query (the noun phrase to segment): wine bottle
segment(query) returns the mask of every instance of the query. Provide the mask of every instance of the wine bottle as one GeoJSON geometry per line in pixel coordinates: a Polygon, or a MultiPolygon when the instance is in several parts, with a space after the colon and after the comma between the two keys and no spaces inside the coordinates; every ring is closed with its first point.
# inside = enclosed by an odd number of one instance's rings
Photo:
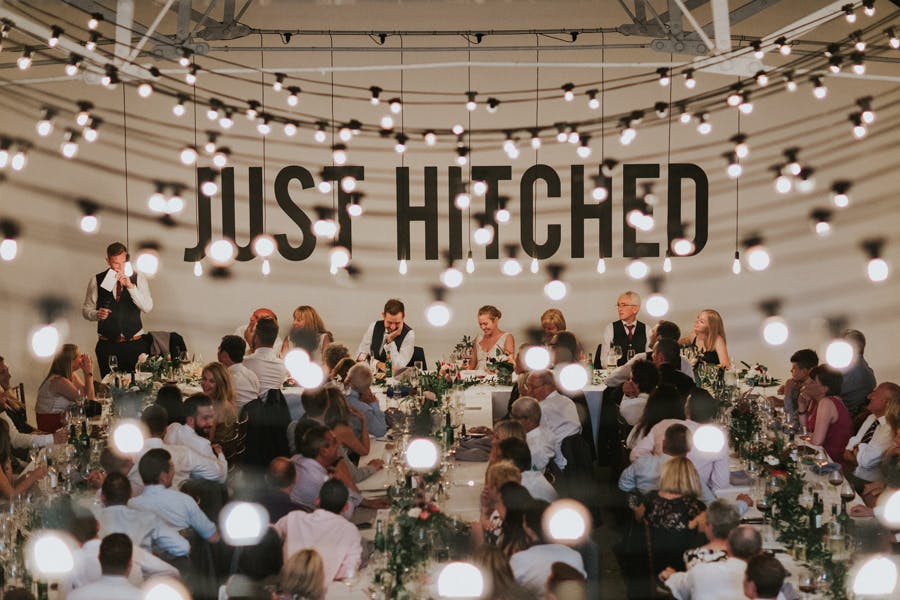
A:
{"type": "Polygon", "coordinates": [[[78,449],[79,441],[76,431],[76,427],[75,424],[71,424],[69,428],[69,437],[67,443],[75,448],[77,453],[78,449]]]}
{"type": "Polygon", "coordinates": [[[51,494],[55,492],[58,486],[58,471],[53,465],[53,460],[47,457],[47,464],[48,470],[47,474],[48,482],[49,489],[51,494]]]}
{"type": "Polygon", "coordinates": [[[79,442],[82,452],[87,452],[90,448],[90,439],[88,434],[87,425],[87,418],[82,423],[81,435],[79,437],[79,442]]]}
{"type": "Polygon", "coordinates": [[[376,521],[376,527],[374,541],[376,551],[380,552],[384,552],[386,549],[386,542],[385,535],[383,529],[383,524],[381,518],[376,521]]]}
{"type": "Polygon", "coordinates": [[[465,424],[464,422],[461,426],[460,437],[461,439],[465,439],[468,437],[465,424]]]}
{"type": "Polygon", "coordinates": [[[448,411],[445,415],[445,422],[443,430],[443,435],[444,439],[445,449],[449,450],[453,446],[454,440],[454,432],[451,421],[451,417],[448,411]]]}
{"type": "Polygon", "coordinates": [[[390,355],[388,355],[385,362],[385,378],[392,378],[393,376],[392,361],[390,355]]]}

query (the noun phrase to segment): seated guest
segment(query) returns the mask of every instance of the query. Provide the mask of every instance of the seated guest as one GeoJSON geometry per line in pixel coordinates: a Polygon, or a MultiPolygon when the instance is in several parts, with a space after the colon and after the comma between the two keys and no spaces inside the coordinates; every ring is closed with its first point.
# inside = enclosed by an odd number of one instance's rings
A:
{"type": "Polygon", "coordinates": [[[167,427],[174,423],[183,425],[185,422],[182,391],[175,385],[168,384],[162,386],[157,393],[155,404],[165,409],[168,421],[167,427]]]}
{"type": "Polygon", "coordinates": [[[659,385],[659,371],[653,363],[648,361],[637,361],[631,370],[630,380],[623,383],[623,397],[618,409],[621,415],[629,425],[634,426],[640,420],[650,394],[659,385]]]}
{"type": "Polygon", "coordinates": [[[842,332],[841,337],[852,345],[854,349],[854,355],[853,360],[849,366],[841,371],[843,378],[841,384],[840,396],[851,416],[855,417],[864,407],[869,393],[874,389],[877,380],[873,371],[864,357],[864,353],[866,345],[866,339],[863,333],[854,329],[847,329],[842,332]]]}
{"type": "Polygon", "coordinates": [[[301,397],[301,404],[303,411],[301,418],[290,423],[287,428],[287,434],[289,449],[293,456],[298,453],[297,439],[296,430],[299,423],[307,420],[317,422],[324,425],[325,421],[324,414],[328,407],[329,397],[326,387],[322,387],[316,390],[305,390],[301,397]]]}
{"type": "Polygon", "coordinates": [[[183,405],[185,418],[185,425],[169,425],[165,437],[165,443],[175,445],[186,446],[201,456],[218,462],[221,469],[227,470],[227,461],[220,445],[211,443],[212,432],[215,425],[215,415],[212,402],[209,397],[202,394],[194,394],[187,399],[183,405]]]}
{"type": "Polygon", "coordinates": [[[810,379],[803,387],[798,398],[798,413],[801,424],[806,426],[811,434],[811,441],[814,445],[823,446],[832,461],[839,461],[853,433],[851,415],[839,396],[842,383],[841,373],[824,364],[813,368],[810,372],[810,379]]]}
{"type": "Polygon", "coordinates": [[[305,549],[297,552],[285,560],[279,579],[279,600],[285,599],[324,600],[326,589],[323,560],[317,551],[313,549],[305,549]]]}
{"type": "Polygon", "coordinates": [[[323,353],[327,345],[334,342],[332,333],[327,329],[321,316],[312,306],[303,305],[296,308],[293,313],[293,320],[289,334],[281,345],[280,355],[284,356],[291,348],[300,347],[307,350],[312,361],[321,365],[323,358],[323,353]]]}
{"type": "MultiPolygon", "coordinates": [[[[277,325],[278,320],[276,314],[271,310],[267,308],[257,308],[251,315],[248,324],[239,327],[235,330],[235,334],[245,340],[249,352],[253,352],[253,340],[259,320],[266,318],[271,319],[277,325]]],[[[282,345],[282,340],[276,336],[275,346],[280,349],[282,345]]]]}
{"type": "Polygon", "coordinates": [[[154,448],[163,448],[171,454],[175,470],[175,474],[172,484],[172,488],[179,489],[187,479],[201,479],[224,483],[228,473],[228,466],[222,453],[214,458],[206,454],[200,454],[187,445],[166,444],[163,439],[166,433],[167,414],[162,406],[155,404],[144,409],[140,419],[147,429],[148,434],[142,450],[133,457],[134,464],[128,475],[134,495],[139,495],[143,488],[143,484],[137,464],[146,452],[154,448]]]}
{"type": "Polygon", "coordinates": [[[679,342],[689,344],[695,347],[700,354],[700,359],[708,364],[719,365],[727,368],[731,366],[727,348],[725,332],[722,318],[718,312],[712,309],[703,309],[696,317],[693,330],[693,336],[686,336],[679,342]]]}
{"type": "Polygon", "coordinates": [[[204,513],[193,498],[181,492],[170,489],[174,476],[174,467],[170,453],[163,449],[151,449],[139,461],[139,470],[145,487],[142,494],[129,500],[129,507],[142,511],[155,514],[165,522],[179,530],[190,527],[202,538],[212,543],[218,542],[220,538],[215,525],[204,513]]]}
{"type": "Polygon", "coordinates": [[[560,331],[552,337],[550,343],[551,363],[553,366],[566,364],[580,362],[584,359],[584,351],[576,335],[569,331],[560,331]]]}
{"type": "Polygon", "coordinates": [[[335,369],[342,359],[349,358],[349,350],[346,345],[339,343],[329,343],[326,347],[323,353],[324,368],[326,373],[329,374],[329,379],[333,379],[333,374],[335,369]]]}
{"type": "Polygon", "coordinates": [[[224,585],[219,588],[219,598],[231,600],[247,599],[252,600],[272,600],[272,589],[277,586],[278,577],[283,567],[282,541],[278,534],[273,528],[269,527],[259,542],[249,546],[244,546],[239,553],[235,554],[236,567],[232,567],[233,574],[229,576],[224,585]]]}
{"type": "Polygon", "coordinates": [[[540,321],[543,338],[542,343],[545,345],[549,345],[553,336],[559,332],[567,329],[565,317],[561,311],[555,308],[551,308],[544,311],[541,316],[540,321]]]}
{"type": "Polygon", "coordinates": [[[238,416],[238,409],[229,372],[222,363],[214,362],[206,364],[203,368],[201,378],[201,387],[205,395],[211,399],[215,417],[215,427],[213,433],[212,441],[219,443],[230,439],[235,435],[238,416]]]}
{"type": "Polygon", "coordinates": [[[348,573],[357,572],[361,559],[361,535],[355,525],[341,516],[348,506],[348,488],[337,479],[330,479],[321,486],[316,503],[317,508],[311,513],[300,511],[294,511],[281,518],[274,526],[283,541],[283,555],[290,556],[303,548],[315,548],[323,558],[326,582],[343,579],[348,573]]]}
{"type": "Polygon", "coordinates": [[[626,291],[617,298],[617,312],[618,320],[611,323],[604,330],[601,351],[608,352],[614,345],[622,348],[622,355],[617,362],[618,366],[624,365],[626,361],[642,352],[646,351],[648,341],[646,325],[637,319],[641,306],[641,300],[640,295],[632,291],[626,291]]]}
{"type": "Polygon", "coordinates": [[[501,550],[496,546],[488,544],[483,544],[476,549],[473,558],[473,563],[480,568],[485,575],[487,580],[491,582],[491,598],[497,600],[530,600],[532,597],[525,588],[516,582],[508,561],[501,550]]]}
{"type": "Polygon", "coordinates": [[[488,360],[501,360],[506,362],[513,363],[515,354],[515,342],[511,333],[501,331],[498,324],[502,315],[499,309],[491,305],[486,305],[479,308],[477,315],[478,325],[481,331],[474,339],[472,346],[472,353],[468,360],[468,369],[484,371],[488,369],[488,360]]]}
{"type": "Polygon", "coordinates": [[[155,514],[134,509],[127,506],[131,496],[131,488],[128,478],[118,473],[109,473],[104,481],[102,489],[103,508],[97,510],[96,516],[99,526],[100,538],[112,533],[125,533],[133,543],[151,552],[155,549],[161,550],[172,556],[187,556],[190,551],[189,542],[174,529],[159,519],[155,514]]]}
{"type": "MultiPolygon", "coordinates": [[[[376,437],[381,437],[385,435],[387,428],[385,417],[380,407],[378,399],[371,390],[372,380],[372,372],[366,363],[357,363],[349,369],[346,379],[346,400],[349,406],[361,412],[365,417],[369,432],[376,437]]],[[[359,435],[361,431],[361,423],[353,422],[354,434],[359,435]]]]}
{"type": "Polygon", "coordinates": [[[718,561],[698,563],[683,573],[675,573],[668,569],[659,576],[665,581],[666,586],[677,600],[710,600],[722,598],[741,598],[744,591],[744,575],[747,569],[747,561],[754,557],[759,556],[762,550],[760,533],[750,525],[741,525],[734,528],[727,537],[727,558],[718,561]]]}
{"type": "Polygon", "coordinates": [[[675,387],[668,384],[661,384],[648,397],[648,401],[640,418],[632,429],[626,442],[626,446],[632,450],[630,458],[633,462],[639,457],[635,452],[636,447],[643,444],[658,423],[665,421],[684,419],[684,401],[675,387]]]}
{"type": "Polygon", "coordinates": [[[94,400],[93,371],[93,363],[90,357],[80,352],[76,344],[65,344],[52,361],[48,374],[38,389],[35,410],[38,429],[45,431],[56,431],[61,425],[63,413],[71,405],[85,399],[94,400]],[[77,374],[78,369],[82,371],[84,382],[77,374]]]}
{"type": "Polygon", "coordinates": [[[587,600],[588,597],[586,577],[580,572],[564,562],[554,562],[551,566],[551,572],[547,581],[547,600],[587,600]]]}
{"type": "Polygon", "coordinates": [[[704,545],[685,551],[684,556],[685,565],[688,569],[697,564],[715,562],[722,560],[726,557],[728,550],[727,542],[730,532],[740,525],[740,508],[722,499],[718,499],[708,504],[702,531],[708,541],[704,545]]]}
{"type": "Polygon", "coordinates": [[[226,335],[221,340],[218,348],[217,357],[218,361],[226,366],[231,379],[234,397],[238,411],[245,405],[260,396],[260,385],[256,374],[245,366],[243,362],[246,351],[247,345],[242,337],[235,335],[226,335]]]}
{"type": "Polygon", "coordinates": [[[508,483],[521,484],[521,472],[510,460],[498,460],[487,468],[485,475],[485,482],[480,497],[480,521],[473,525],[473,534],[476,539],[482,539],[495,544],[500,536],[503,516],[500,510],[501,503],[500,496],[500,490],[508,483]]]}
{"type": "Polygon", "coordinates": [[[503,420],[495,423],[491,440],[491,447],[489,457],[489,466],[500,459],[499,445],[503,440],[511,438],[517,438],[526,441],[526,434],[524,429],[518,422],[510,420],[503,420]]]}
{"type": "Polygon", "coordinates": [[[360,456],[366,456],[370,449],[370,442],[367,419],[360,411],[348,405],[342,393],[337,387],[330,385],[324,388],[328,401],[324,416],[325,425],[331,429],[341,446],[360,456]],[[359,435],[355,434],[350,424],[351,418],[361,426],[359,435]]]}
{"type": "Polygon", "coordinates": [[[99,548],[99,560],[102,572],[101,579],[76,589],[68,596],[69,600],[138,600],[143,597],[140,589],[129,582],[128,577],[132,563],[132,542],[127,535],[120,533],[112,533],[102,539],[99,548]]]}
{"type": "Polygon", "coordinates": [[[508,438],[499,443],[499,452],[501,460],[507,460],[513,463],[519,470],[521,474],[521,483],[529,492],[533,498],[552,502],[557,499],[558,495],[556,491],[541,471],[532,470],[532,463],[531,454],[527,443],[515,438],[508,438]]]}
{"type": "Polygon", "coordinates": [[[808,349],[797,350],[790,358],[791,366],[790,372],[791,376],[778,388],[777,393],[783,396],[783,401],[774,396],[768,399],[776,404],[782,403],[786,414],[791,415],[791,419],[796,415],[797,407],[797,398],[803,385],[808,381],[810,370],[818,364],[818,356],[814,350],[808,349]]]}
{"type": "Polygon", "coordinates": [[[0,355],[0,419],[6,421],[8,427],[12,448],[35,448],[58,444],[64,444],[68,438],[68,432],[65,428],[61,427],[52,433],[34,433],[34,429],[28,424],[25,418],[25,406],[10,389],[11,377],[10,371],[3,357],[0,355]]]}
{"type": "Polygon", "coordinates": [[[757,600],[775,600],[780,597],[780,592],[783,588],[785,579],[788,573],[779,560],[773,556],[762,553],[748,559],[743,586],[745,597],[757,600]]]}
{"type": "Polygon", "coordinates": [[[525,528],[525,513],[534,500],[526,489],[518,483],[508,482],[500,487],[496,509],[501,522],[499,539],[493,540],[497,542],[501,550],[507,558],[518,552],[527,549],[531,544],[531,540],[525,528]]]}
{"type": "Polygon", "coordinates": [[[669,566],[681,571],[684,567],[683,554],[685,550],[696,546],[697,536],[689,524],[706,509],[701,499],[702,489],[697,471],[691,461],[685,458],[673,458],[663,464],[660,477],[659,490],[649,492],[634,512],[637,520],[643,520],[649,525],[654,565],[659,568],[669,566]]]}
{"type": "MultiPolygon", "coordinates": [[[[883,479],[865,485],[861,494],[868,510],[864,516],[872,516],[871,507],[875,505],[879,497],[888,487],[893,488],[900,487],[900,403],[889,402],[885,414],[886,422],[890,429],[893,437],[891,444],[883,455],[880,467],[883,479]]],[[[855,508],[860,509],[864,507],[851,507],[851,515],[858,516],[852,509],[855,508]]]]}
{"type": "MultiPolygon", "coordinates": [[[[850,438],[843,455],[844,463],[855,467],[853,477],[862,482],[872,482],[882,478],[880,467],[882,457],[892,444],[893,434],[886,420],[888,405],[892,403],[900,404],[900,386],[891,382],[882,382],[870,393],[867,408],[869,415],[854,436],[850,438]]],[[[862,488],[862,484],[856,487],[862,488]]]]}
{"type": "MultiPolygon", "coordinates": [[[[651,331],[648,343],[648,351],[644,353],[638,353],[630,360],[610,373],[605,382],[608,387],[615,387],[621,385],[630,378],[632,366],[638,361],[643,360],[652,362],[652,350],[659,339],[669,339],[678,342],[681,334],[678,325],[671,321],[661,320],[651,331]]],[[[680,356],[680,365],[679,370],[693,380],[693,366],[687,358],[680,356]]]]}
{"type": "Polygon", "coordinates": [[[12,447],[6,421],[0,420],[0,497],[9,500],[13,500],[20,494],[25,493],[42,478],[48,473],[47,465],[39,465],[27,475],[16,480],[13,475],[12,468],[12,447]]]}
{"type": "Polygon", "coordinates": [[[666,338],[660,338],[654,346],[651,354],[653,363],[658,367],[661,383],[674,385],[681,395],[683,399],[687,397],[688,392],[694,387],[694,380],[680,371],[675,365],[680,364],[680,353],[678,344],[674,341],[666,338]]]}
{"type": "Polygon", "coordinates": [[[296,431],[299,454],[291,458],[297,470],[297,479],[289,497],[295,502],[308,506],[313,506],[322,486],[331,476],[329,470],[333,471],[333,476],[341,480],[350,491],[350,495],[346,517],[350,518],[362,499],[348,470],[341,463],[340,445],[331,430],[324,425],[312,421],[299,425],[296,431]]]}
{"type": "Polygon", "coordinates": [[[296,469],[294,463],[286,457],[276,457],[270,463],[267,470],[264,483],[258,494],[257,500],[268,512],[271,523],[275,523],[290,512],[298,510],[309,512],[312,508],[293,502],[290,497],[290,493],[293,488],[296,478],[296,469]]]}
{"type": "MultiPolygon", "coordinates": [[[[695,387],[689,395],[685,408],[688,417],[683,421],[668,419],[660,422],[651,429],[649,435],[633,448],[631,455],[635,461],[638,457],[662,453],[662,441],[669,426],[679,422],[687,427],[692,435],[700,426],[712,422],[718,411],[718,401],[705,390],[695,387]]],[[[699,473],[701,486],[714,493],[729,486],[729,473],[728,462],[729,450],[727,443],[717,453],[707,452],[692,447],[687,456],[699,473]]]]}
{"type": "Polygon", "coordinates": [[[244,359],[243,363],[245,367],[255,373],[259,382],[260,394],[262,396],[272,389],[281,389],[287,377],[287,372],[284,363],[278,356],[273,347],[277,340],[278,334],[278,323],[272,318],[262,318],[257,321],[251,344],[252,353],[244,359]]]}
{"type": "Polygon", "coordinates": [[[531,455],[533,468],[538,471],[543,472],[555,455],[555,447],[553,435],[540,425],[542,416],[541,407],[537,400],[529,396],[521,396],[512,405],[511,418],[521,424],[526,433],[526,439],[531,455]]]}
{"type": "Polygon", "coordinates": [[[344,357],[339,361],[330,374],[329,380],[333,382],[340,387],[343,387],[350,369],[354,365],[358,363],[349,357],[344,357]]]}
{"type": "Polygon", "coordinates": [[[375,321],[369,326],[360,343],[357,351],[358,357],[366,356],[375,361],[375,368],[379,371],[385,371],[385,362],[389,356],[394,369],[403,368],[412,360],[415,344],[415,332],[409,325],[405,324],[405,306],[399,299],[389,299],[385,304],[380,320],[375,321]]]}
{"type": "Polygon", "coordinates": [[[690,449],[689,432],[687,426],[677,423],[671,425],[666,429],[662,447],[662,453],[658,455],[654,454],[640,457],[625,469],[622,473],[619,480],[619,488],[626,493],[632,493],[636,492],[643,495],[659,488],[659,481],[662,465],[673,457],[686,457],[690,449]]]}
{"type": "Polygon", "coordinates": [[[567,462],[561,451],[562,441],[569,436],[581,433],[581,425],[577,409],[573,401],[557,391],[553,373],[547,370],[530,372],[526,380],[527,395],[533,397],[540,403],[541,411],[541,426],[553,436],[554,444],[555,462],[560,469],[565,469],[567,462]]]}
{"type": "Polygon", "coordinates": [[[525,512],[525,531],[533,543],[528,549],[517,552],[510,557],[510,566],[516,580],[538,598],[545,598],[546,583],[551,573],[553,562],[564,562],[586,577],[582,556],[577,551],[561,544],[549,542],[545,538],[542,522],[543,516],[548,506],[546,501],[534,500],[525,512]]]}

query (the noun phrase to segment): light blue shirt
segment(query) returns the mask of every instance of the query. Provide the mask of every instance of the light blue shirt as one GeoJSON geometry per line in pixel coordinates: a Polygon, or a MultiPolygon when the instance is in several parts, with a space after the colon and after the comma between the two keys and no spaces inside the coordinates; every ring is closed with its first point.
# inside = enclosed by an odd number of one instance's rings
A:
{"type": "MultiPolygon", "coordinates": [[[[345,396],[348,404],[361,412],[365,415],[369,433],[377,437],[383,437],[387,431],[385,416],[378,403],[368,403],[361,400],[358,391],[351,389],[345,396]]],[[[361,431],[361,426],[354,417],[350,422],[354,432],[358,437],[361,431]]]]}
{"type": "Polygon", "coordinates": [[[216,533],[216,526],[201,510],[193,498],[181,492],[167,488],[159,484],[145,486],[143,493],[129,501],[129,507],[154,514],[177,529],[192,528],[204,539],[208,539],[216,533]]]}
{"type": "Polygon", "coordinates": [[[112,533],[123,533],[129,536],[133,544],[152,552],[155,546],[174,556],[187,556],[190,551],[190,543],[173,528],[165,523],[155,514],[121,505],[114,505],[99,510],[96,516],[99,524],[99,531],[98,536],[102,538],[112,533]]]}
{"type": "MultiPolygon", "coordinates": [[[[296,472],[295,484],[290,493],[290,499],[295,502],[307,506],[315,506],[321,487],[330,477],[326,469],[316,460],[299,455],[294,455],[291,459],[295,466],[296,472]]],[[[362,500],[361,494],[353,490],[349,490],[348,510],[342,515],[349,519],[362,500]]]]}
{"type": "Polygon", "coordinates": [[[662,465],[672,457],[666,455],[652,455],[639,458],[626,468],[622,473],[619,480],[619,487],[622,491],[627,492],[639,491],[643,494],[659,489],[659,480],[662,465]]]}

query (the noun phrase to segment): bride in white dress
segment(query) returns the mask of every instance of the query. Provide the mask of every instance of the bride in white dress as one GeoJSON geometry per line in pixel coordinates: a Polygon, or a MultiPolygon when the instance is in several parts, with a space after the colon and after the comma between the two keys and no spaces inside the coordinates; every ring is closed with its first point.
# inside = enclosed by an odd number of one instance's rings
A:
{"type": "Polygon", "coordinates": [[[478,323],[481,333],[476,336],[472,348],[472,354],[469,361],[470,368],[482,371],[486,370],[488,358],[503,358],[510,363],[514,363],[515,353],[515,342],[512,335],[499,329],[498,322],[502,315],[498,309],[491,305],[485,305],[480,308],[477,315],[478,323]],[[500,357],[496,354],[499,349],[500,357]]]}

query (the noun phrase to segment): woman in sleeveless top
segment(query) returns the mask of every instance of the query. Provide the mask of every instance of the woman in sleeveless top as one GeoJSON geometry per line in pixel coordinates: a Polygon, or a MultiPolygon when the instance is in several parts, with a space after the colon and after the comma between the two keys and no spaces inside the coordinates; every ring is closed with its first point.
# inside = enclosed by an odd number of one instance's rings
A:
{"type": "Polygon", "coordinates": [[[324,349],[327,345],[333,342],[333,337],[330,331],[325,327],[323,319],[313,307],[307,305],[297,306],[293,313],[293,320],[290,332],[284,339],[281,350],[282,357],[290,350],[298,346],[298,342],[304,345],[309,344],[304,339],[315,340],[315,347],[310,352],[311,361],[322,365],[324,349]]]}
{"type": "Polygon", "coordinates": [[[810,372],[809,379],[802,388],[798,400],[798,413],[802,424],[806,425],[812,436],[811,443],[824,447],[832,461],[839,462],[849,440],[853,433],[853,423],[848,410],[839,396],[843,380],[841,373],[823,364],[813,368],[810,372]]]}
{"type": "Polygon", "coordinates": [[[201,378],[201,385],[204,394],[211,398],[216,418],[216,422],[211,442],[216,443],[221,443],[234,437],[237,430],[238,410],[233,386],[230,375],[227,369],[222,363],[212,362],[203,367],[201,378]]]}
{"type": "Polygon", "coordinates": [[[76,344],[65,344],[52,362],[48,375],[38,389],[35,411],[38,428],[43,431],[52,432],[59,428],[62,421],[63,414],[70,405],[82,399],[94,400],[93,377],[93,364],[90,357],[81,353],[76,344]],[[81,369],[84,381],[75,372],[81,369]]]}
{"type": "Polygon", "coordinates": [[[682,344],[689,343],[697,348],[703,361],[710,364],[720,365],[726,368],[730,367],[731,363],[729,358],[723,322],[720,314],[712,309],[704,309],[698,315],[694,322],[693,337],[687,336],[678,341],[682,344]]]}
{"type": "Polygon", "coordinates": [[[514,364],[515,350],[515,343],[512,335],[499,329],[498,322],[502,315],[496,307],[486,304],[479,309],[477,316],[481,333],[476,336],[472,349],[472,354],[469,361],[470,368],[476,370],[487,370],[487,359],[502,359],[514,364]]]}

